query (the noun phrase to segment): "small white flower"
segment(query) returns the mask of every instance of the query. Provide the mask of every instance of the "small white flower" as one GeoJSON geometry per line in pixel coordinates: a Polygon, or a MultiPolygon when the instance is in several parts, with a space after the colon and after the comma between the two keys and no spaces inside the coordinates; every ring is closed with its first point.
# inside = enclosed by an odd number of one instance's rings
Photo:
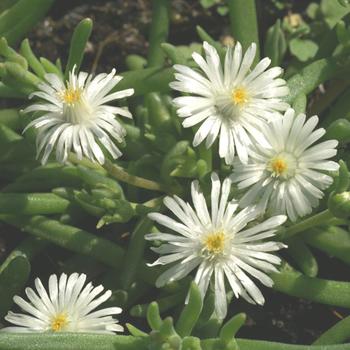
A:
{"type": "Polygon", "coordinates": [[[282,215],[273,217],[264,222],[245,228],[248,223],[257,218],[260,213],[253,207],[247,207],[234,216],[238,203],[234,200],[228,201],[232,181],[228,178],[224,180],[222,186],[216,172],[211,175],[212,182],[211,197],[211,214],[210,214],[203,194],[200,190],[198,181],[193,181],[191,190],[194,209],[187,203],[177,196],[165,198],[164,204],[177,217],[177,221],[163,214],[155,213],[148,214],[150,218],[177,233],[153,233],[146,236],[147,240],[159,240],[165,242],[160,247],[151,249],[161,255],[152,265],[176,264],[159,276],[156,285],[160,287],[170,282],[183,278],[196,268],[198,268],[194,280],[197,284],[203,298],[206,293],[210,281],[212,280],[215,297],[215,305],[216,313],[219,318],[224,318],[227,312],[225,276],[236,297],[242,296],[248,302],[260,304],[264,304],[264,297],[250,276],[255,278],[268,287],[272,286],[273,282],[267,273],[277,271],[274,265],[280,264],[280,258],[270,253],[285,247],[282,243],[271,241],[264,242],[265,238],[273,237],[277,227],[286,220],[286,216],[282,215]]]}
{"type": "Polygon", "coordinates": [[[197,124],[202,123],[195,135],[193,143],[196,147],[206,138],[206,147],[209,148],[219,136],[219,154],[228,164],[232,164],[236,149],[239,158],[243,163],[247,163],[248,157],[247,147],[253,142],[265,143],[260,131],[261,126],[277,112],[286,110],[289,105],[280,99],[287,95],[289,91],[285,81],[277,77],[283,73],[280,67],[267,68],[272,61],[268,58],[264,58],[251,70],[256,52],[256,44],[252,44],[243,56],[241,43],[237,42],[234,48],[228,47],[223,68],[218,52],[205,41],[203,47],[206,55],[205,59],[197,53],[193,53],[192,57],[204,74],[198,72],[186,66],[180,65],[174,65],[176,71],[175,78],[178,80],[169,84],[173,89],[197,96],[184,96],[175,98],[174,102],[178,108],[178,115],[184,119],[183,127],[191,127],[197,124]]]}
{"type": "Polygon", "coordinates": [[[134,89],[128,89],[111,93],[111,89],[123,78],[115,75],[115,69],[109,74],[100,74],[93,78],[88,73],[82,72],[75,74],[75,66],[69,74],[69,80],[65,83],[60,76],[53,74],[45,74],[46,83],[42,83],[37,87],[41,90],[31,94],[30,98],[35,96],[45,101],[31,105],[24,110],[25,113],[34,112],[44,113],[44,115],[32,121],[24,131],[33,126],[38,129],[37,142],[37,158],[42,151],[42,164],[46,163],[52,150],[56,145],[56,159],[60,162],[66,162],[69,153],[72,149],[80,160],[84,156],[103,165],[105,158],[100,146],[95,139],[111,154],[113,158],[118,158],[122,154],[111,139],[121,142],[124,140],[125,130],[115,118],[116,114],[132,119],[131,113],[126,109],[108,105],[111,101],[133,95],[134,89]]]}
{"type": "Polygon", "coordinates": [[[295,115],[294,110],[290,109],[282,116],[270,122],[265,128],[265,136],[269,143],[269,147],[265,148],[255,145],[251,147],[250,160],[248,165],[240,164],[235,164],[232,178],[233,182],[238,182],[238,189],[245,189],[249,188],[240,201],[241,207],[257,203],[264,211],[266,207],[271,215],[280,214],[286,214],[293,222],[299,217],[309,214],[323,196],[322,190],[326,189],[334,180],[322,171],[336,171],[339,166],[336,162],[327,160],[337,154],[336,147],[338,143],[335,139],[312,145],[326,133],[323,128],[315,129],[318,122],[318,116],[313,116],[307,120],[304,114],[295,115]]]}
{"type": "Polygon", "coordinates": [[[73,273],[68,278],[66,274],[62,274],[59,279],[55,274],[51,275],[49,279],[49,288],[47,293],[39,277],[35,281],[36,292],[30,288],[26,288],[25,292],[29,300],[29,302],[18,296],[14,296],[14,302],[29,314],[14,313],[10,311],[5,318],[9,322],[16,325],[15,327],[8,327],[1,330],[7,332],[77,332],[113,334],[113,332],[118,332],[123,331],[123,327],[117,323],[118,321],[111,316],[122,313],[121,307],[111,307],[94,311],[98,306],[106,301],[113,294],[109,290],[101,295],[101,293],[105,288],[101,285],[94,287],[91,282],[84,287],[86,280],[86,274],[73,273]]]}

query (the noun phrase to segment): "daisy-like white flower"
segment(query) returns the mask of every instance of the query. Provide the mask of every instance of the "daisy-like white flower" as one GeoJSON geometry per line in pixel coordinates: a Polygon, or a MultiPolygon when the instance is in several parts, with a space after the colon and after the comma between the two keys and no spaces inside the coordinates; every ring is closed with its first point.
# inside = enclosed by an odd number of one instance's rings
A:
{"type": "Polygon", "coordinates": [[[323,196],[322,190],[326,189],[333,181],[332,177],[322,171],[336,171],[339,166],[336,162],[328,160],[337,154],[336,147],[338,143],[335,139],[312,145],[326,133],[323,128],[315,129],[318,122],[318,116],[313,116],[307,120],[303,113],[296,116],[293,109],[289,109],[285,114],[266,125],[264,134],[270,145],[266,148],[253,145],[251,149],[249,165],[235,164],[232,180],[238,183],[238,188],[246,191],[239,203],[241,207],[257,203],[261,210],[267,209],[271,215],[280,214],[286,214],[293,222],[299,217],[309,214],[323,196]]]}
{"type": "Polygon", "coordinates": [[[51,275],[49,279],[48,293],[38,277],[35,281],[36,292],[30,288],[25,289],[29,302],[18,296],[14,296],[14,301],[20,308],[24,310],[27,314],[9,312],[5,318],[9,322],[15,325],[14,327],[8,327],[1,330],[7,332],[75,332],[96,333],[113,334],[113,332],[118,332],[123,331],[123,327],[111,316],[122,313],[121,307],[111,307],[94,311],[98,306],[106,301],[113,294],[109,290],[102,294],[104,287],[100,285],[94,288],[91,282],[85,285],[87,275],[83,274],[74,273],[69,276],[62,274],[59,278],[55,275],[51,275]]]}
{"type": "Polygon", "coordinates": [[[108,105],[111,101],[133,95],[134,89],[128,89],[112,93],[110,92],[123,77],[115,75],[115,69],[109,74],[102,73],[93,78],[89,73],[82,72],[75,74],[75,66],[70,73],[68,81],[64,82],[61,77],[55,74],[45,74],[45,81],[37,87],[41,90],[31,94],[29,98],[36,97],[43,101],[31,105],[24,110],[25,113],[34,112],[45,113],[41,116],[29,123],[25,130],[31,127],[38,129],[37,140],[37,158],[42,153],[42,164],[46,163],[50,154],[56,145],[56,159],[60,162],[66,162],[70,150],[74,151],[79,159],[84,156],[101,164],[106,160],[101,148],[100,144],[111,154],[113,158],[117,158],[122,154],[113,141],[122,142],[126,133],[123,127],[115,118],[117,114],[129,118],[133,117],[127,109],[108,105]]]}
{"type": "Polygon", "coordinates": [[[247,163],[248,157],[247,147],[252,143],[258,142],[264,145],[265,141],[260,132],[261,126],[277,112],[286,110],[289,105],[280,99],[287,95],[289,91],[284,80],[276,77],[282,75],[282,68],[276,67],[267,69],[271,62],[269,58],[263,59],[251,70],[256,52],[256,44],[252,44],[243,56],[241,43],[237,42],[234,48],[228,47],[223,66],[222,66],[218,52],[205,41],[203,47],[206,55],[205,59],[197,53],[193,53],[193,58],[203,73],[182,65],[174,65],[176,71],[175,78],[178,80],[169,84],[173,89],[196,96],[175,97],[174,102],[178,109],[178,115],[184,119],[183,126],[190,127],[201,123],[193,141],[195,147],[206,139],[206,147],[209,148],[219,136],[219,154],[230,165],[233,161],[236,149],[238,157],[243,163],[247,163]]]}
{"type": "Polygon", "coordinates": [[[238,204],[235,200],[228,201],[231,185],[231,180],[227,178],[221,183],[216,173],[211,176],[212,181],[211,198],[211,214],[210,214],[203,194],[200,190],[198,181],[193,181],[191,191],[194,208],[177,196],[164,198],[164,205],[177,217],[177,221],[160,213],[152,213],[148,216],[158,223],[177,233],[153,233],[146,236],[147,240],[159,240],[165,242],[159,247],[151,249],[161,255],[152,265],[163,265],[174,263],[172,267],[159,276],[156,284],[159,288],[170,282],[181,279],[197,268],[195,279],[203,298],[211,280],[215,296],[215,308],[218,318],[224,318],[227,312],[227,306],[225,282],[225,276],[236,297],[241,296],[251,303],[264,304],[264,298],[261,292],[253,281],[251,277],[255,278],[265,285],[271,287],[274,283],[266,273],[278,271],[274,265],[280,264],[280,258],[270,253],[285,247],[282,243],[271,241],[265,239],[273,236],[278,226],[286,220],[286,216],[282,215],[273,217],[261,223],[245,228],[248,223],[257,218],[261,213],[254,207],[247,207],[235,215],[238,204]]]}

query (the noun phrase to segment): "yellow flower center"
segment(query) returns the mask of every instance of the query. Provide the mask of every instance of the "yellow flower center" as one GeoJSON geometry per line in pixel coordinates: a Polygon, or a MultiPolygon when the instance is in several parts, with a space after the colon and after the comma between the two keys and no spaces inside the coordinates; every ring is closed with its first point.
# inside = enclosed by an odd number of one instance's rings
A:
{"type": "Polygon", "coordinates": [[[272,171],[278,175],[280,175],[284,173],[287,169],[288,168],[287,164],[285,160],[281,158],[277,158],[271,161],[271,165],[272,171]]]}
{"type": "Polygon", "coordinates": [[[66,103],[69,104],[73,104],[79,101],[81,97],[81,90],[79,89],[67,88],[61,95],[62,100],[66,103]]]}
{"type": "Polygon", "coordinates": [[[249,97],[247,92],[245,88],[241,88],[241,87],[233,90],[232,95],[232,99],[235,104],[241,106],[248,102],[249,97]]]}
{"type": "Polygon", "coordinates": [[[68,323],[68,319],[66,314],[64,313],[62,313],[57,315],[52,319],[51,324],[51,330],[55,332],[57,332],[61,331],[66,327],[68,323]]]}
{"type": "Polygon", "coordinates": [[[215,232],[210,234],[205,238],[204,243],[204,247],[209,253],[214,254],[218,254],[223,252],[225,244],[225,236],[224,232],[220,231],[219,232],[215,232]]]}

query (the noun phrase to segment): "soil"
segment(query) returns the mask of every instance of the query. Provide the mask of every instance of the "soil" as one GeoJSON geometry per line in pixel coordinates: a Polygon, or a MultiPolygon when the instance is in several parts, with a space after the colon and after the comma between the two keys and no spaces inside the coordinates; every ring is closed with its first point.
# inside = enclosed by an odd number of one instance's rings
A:
{"type": "MultiPolygon", "coordinates": [[[[98,0],[62,0],[56,2],[42,23],[37,26],[29,36],[34,52],[53,61],[60,56],[64,65],[68,52],[70,36],[75,26],[82,19],[89,16],[94,22],[94,30],[87,47],[83,68],[88,71],[110,71],[114,66],[120,71],[126,70],[125,59],[127,55],[132,54],[147,55],[147,35],[152,13],[151,0],[131,0],[127,1],[119,0],[108,1],[98,0]]],[[[241,301],[234,302],[231,307],[230,313],[246,312],[248,316],[246,326],[239,333],[239,337],[262,339],[289,343],[306,344],[311,343],[324,331],[349,313],[349,311],[313,303],[303,300],[286,296],[267,289],[263,290],[267,301],[264,307],[255,307],[241,301]]],[[[217,7],[203,9],[197,0],[172,0],[172,21],[169,42],[175,45],[186,44],[195,41],[200,41],[195,32],[196,25],[200,25],[214,37],[223,41],[229,34],[229,25],[227,16],[222,16],[217,13],[217,7]]],[[[309,1],[289,1],[286,7],[279,9],[273,5],[278,0],[270,0],[260,4],[259,18],[263,33],[278,17],[286,15],[288,11],[296,11],[303,10],[309,1]]],[[[348,270],[339,262],[315,252],[320,263],[320,277],[342,280],[347,274],[348,270]]],[[[14,245],[13,238],[18,233],[7,231],[9,227],[5,226],[0,229],[7,232],[0,240],[0,261],[6,257],[6,251],[10,251],[14,245]]]]}

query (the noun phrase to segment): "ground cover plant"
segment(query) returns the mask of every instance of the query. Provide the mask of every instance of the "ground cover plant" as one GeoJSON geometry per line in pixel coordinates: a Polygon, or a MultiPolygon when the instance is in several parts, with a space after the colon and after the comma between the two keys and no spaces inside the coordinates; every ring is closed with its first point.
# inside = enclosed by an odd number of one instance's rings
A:
{"type": "Polygon", "coordinates": [[[5,0],[0,3],[0,151],[0,245],[0,350],[109,349],[239,349],[243,350],[288,349],[332,350],[350,349],[349,221],[350,207],[348,144],[350,140],[350,59],[349,3],[345,0],[323,0],[301,4],[286,0],[174,1],[166,0],[90,3],[73,12],[68,23],[75,23],[68,37],[53,34],[50,43],[40,29],[48,27],[47,11],[68,11],[68,7],[51,0],[5,0]],[[96,27],[103,39],[94,50],[94,21],[83,13],[91,9],[125,19],[124,29],[134,25],[144,37],[135,53],[131,38],[125,34],[122,52],[107,49],[119,34],[108,19],[96,27]],[[186,29],[186,18],[194,13],[205,18],[186,29]],[[173,26],[189,35],[178,37],[172,31],[173,26]],[[228,27],[224,36],[217,35],[219,26],[228,27]],[[39,57],[46,48],[48,57],[39,57]],[[145,24],[138,22],[145,15],[145,24]]]}

